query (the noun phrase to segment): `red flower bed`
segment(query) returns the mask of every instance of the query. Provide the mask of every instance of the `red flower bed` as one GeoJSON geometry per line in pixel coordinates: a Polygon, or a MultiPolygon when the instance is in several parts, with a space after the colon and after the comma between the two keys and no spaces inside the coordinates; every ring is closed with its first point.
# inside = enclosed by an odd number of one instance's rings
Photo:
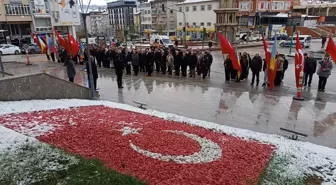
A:
{"type": "Polygon", "coordinates": [[[235,185],[256,184],[260,174],[269,160],[274,148],[273,146],[252,141],[247,141],[221,133],[217,133],[210,130],[181,123],[162,119],[128,111],[100,106],[89,106],[76,108],[7,115],[0,117],[0,123],[8,127],[23,133],[24,128],[32,127],[32,123],[38,125],[47,124],[55,130],[44,131],[44,135],[39,134],[38,139],[87,158],[97,158],[103,161],[105,165],[118,171],[141,179],[150,184],[204,184],[235,185]]]}

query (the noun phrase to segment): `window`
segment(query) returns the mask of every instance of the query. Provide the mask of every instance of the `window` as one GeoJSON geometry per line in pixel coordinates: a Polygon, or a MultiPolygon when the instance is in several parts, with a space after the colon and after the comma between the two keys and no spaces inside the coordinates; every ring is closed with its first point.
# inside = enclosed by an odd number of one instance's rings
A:
{"type": "Polygon", "coordinates": [[[200,25],[203,26],[204,26],[204,22],[201,22],[200,25]]]}
{"type": "Polygon", "coordinates": [[[148,10],[147,13],[150,14],[150,10],[148,10]]]}
{"type": "Polygon", "coordinates": [[[149,17],[146,19],[149,21],[151,21],[151,18],[149,17]]]}
{"type": "Polygon", "coordinates": [[[179,7],[179,12],[182,12],[182,7],[179,7]]]}
{"type": "Polygon", "coordinates": [[[5,6],[5,14],[8,15],[30,15],[30,10],[29,5],[15,4],[12,5],[8,4],[3,5],[5,6]]]}
{"type": "Polygon", "coordinates": [[[185,11],[188,12],[189,12],[189,7],[187,7],[189,6],[185,7],[185,11]]]}
{"type": "Polygon", "coordinates": [[[258,10],[269,10],[269,2],[261,1],[262,2],[258,2],[258,10]]]}
{"type": "Polygon", "coordinates": [[[205,5],[201,5],[201,11],[204,11],[205,9],[205,5]]]}
{"type": "Polygon", "coordinates": [[[250,9],[250,2],[239,2],[239,9],[242,11],[249,11],[250,9]]]}
{"type": "Polygon", "coordinates": [[[179,22],[179,26],[182,26],[182,22],[179,22]]]}
{"type": "Polygon", "coordinates": [[[173,14],[175,12],[172,10],[170,10],[170,13],[173,14]]]}
{"type": "Polygon", "coordinates": [[[193,6],[193,11],[197,11],[197,7],[195,6],[193,6]]]}
{"type": "Polygon", "coordinates": [[[211,26],[211,22],[208,22],[207,25],[209,28],[211,26]]]}
{"type": "Polygon", "coordinates": [[[175,28],[174,24],[170,24],[170,29],[174,29],[175,28]]]}
{"type": "Polygon", "coordinates": [[[212,5],[207,5],[207,10],[212,10],[212,5]]]}

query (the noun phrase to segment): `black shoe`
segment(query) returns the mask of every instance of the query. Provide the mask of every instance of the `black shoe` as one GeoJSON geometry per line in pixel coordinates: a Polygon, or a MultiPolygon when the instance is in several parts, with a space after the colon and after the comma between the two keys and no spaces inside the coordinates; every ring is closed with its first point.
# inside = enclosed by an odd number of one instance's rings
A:
{"type": "Polygon", "coordinates": [[[252,86],[255,84],[253,83],[249,84],[252,86]]]}
{"type": "Polygon", "coordinates": [[[259,86],[259,83],[257,81],[256,86],[259,86]]]}
{"type": "Polygon", "coordinates": [[[117,87],[120,89],[121,89],[124,87],[122,86],[117,87]]]}
{"type": "Polygon", "coordinates": [[[263,83],[262,86],[265,87],[266,85],[266,83],[263,83]]]}
{"type": "Polygon", "coordinates": [[[311,86],[309,83],[308,87],[310,88],[311,86]]]}

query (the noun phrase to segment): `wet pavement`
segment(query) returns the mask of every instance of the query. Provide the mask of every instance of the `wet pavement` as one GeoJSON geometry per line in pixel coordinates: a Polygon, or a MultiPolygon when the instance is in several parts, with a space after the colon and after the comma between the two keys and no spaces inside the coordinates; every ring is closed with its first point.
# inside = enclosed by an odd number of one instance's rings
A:
{"type": "MultiPolygon", "coordinates": [[[[271,92],[263,87],[251,87],[250,84],[251,75],[248,80],[239,84],[234,83],[226,84],[224,81],[224,69],[222,65],[222,56],[220,52],[213,52],[214,60],[212,67],[211,78],[203,80],[199,77],[191,78],[174,77],[170,76],[157,74],[153,77],[147,77],[142,74],[138,77],[124,75],[124,89],[120,90],[117,89],[116,77],[113,69],[99,69],[99,73],[98,86],[100,95],[100,99],[107,100],[134,105],[133,101],[138,101],[147,103],[147,108],[173,113],[193,118],[214,122],[219,124],[242,128],[265,133],[284,134],[280,131],[280,127],[285,128],[309,135],[308,137],[300,139],[318,144],[336,148],[336,86],[335,86],[336,74],[335,69],[327,82],[327,92],[323,93],[318,93],[316,88],[318,78],[315,74],[311,89],[305,89],[303,93],[305,101],[301,102],[293,101],[292,97],[296,94],[294,75],[294,60],[290,59],[289,69],[286,72],[283,86],[275,89],[271,92]]],[[[25,73],[29,73],[42,71],[61,78],[67,79],[64,67],[57,63],[45,62],[40,62],[28,67],[19,67],[11,68],[10,64],[4,64],[10,72],[25,73]]],[[[86,72],[82,71],[83,66],[77,66],[77,74],[74,82],[87,87],[86,72]]],[[[242,50],[252,54],[263,53],[263,47],[242,50]]],[[[288,48],[284,48],[283,52],[288,52],[288,48]]],[[[260,78],[263,79],[263,73],[260,78]]]]}

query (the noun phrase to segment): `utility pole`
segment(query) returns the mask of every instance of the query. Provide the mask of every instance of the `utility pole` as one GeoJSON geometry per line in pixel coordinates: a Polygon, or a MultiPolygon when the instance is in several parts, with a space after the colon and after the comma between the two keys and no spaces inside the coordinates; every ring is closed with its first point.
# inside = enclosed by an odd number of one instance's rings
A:
{"type": "Polygon", "coordinates": [[[88,10],[90,6],[91,2],[91,0],[89,2],[87,6],[87,8],[85,12],[84,9],[84,5],[83,0],[79,0],[80,5],[83,18],[84,28],[85,35],[86,41],[86,46],[88,59],[89,75],[89,81],[91,92],[91,98],[93,99],[97,99],[98,97],[96,95],[96,91],[94,87],[93,80],[93,76],[91,62],[90,51],[88,46],[89,44],[87,28],[86,21],[86,17],[88,13],[88,10]]]}

